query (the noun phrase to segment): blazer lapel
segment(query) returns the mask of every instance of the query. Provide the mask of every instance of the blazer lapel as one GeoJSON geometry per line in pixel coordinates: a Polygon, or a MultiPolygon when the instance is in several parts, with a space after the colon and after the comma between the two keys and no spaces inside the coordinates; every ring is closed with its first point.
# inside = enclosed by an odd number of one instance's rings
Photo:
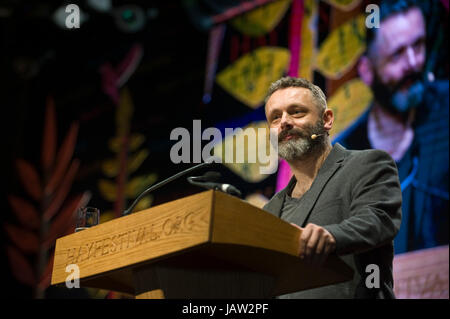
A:
{"type": "Polygon", "coordinates": [[[292,185],[296,183],[296,180],[294,176],[293,176],[286,187],[276,194],[274,196],[266,205],[264,209],[270,212],[274,215],[280,218],[281,214],[281,211],[284,203],[285,197],[285,195],[292,185]]]}
{"type": "Polygon", "coordinates": [[[302,206],[298,208],[299,211],[295,213],[300,218],[297,220],[299,226],[304,227],[305,221],[307,221],[316,202],[323,190],[325,186],[329,180],[341,166],[346,154],[345,150],[346,149],[339,144],[337,142],[324,162],[310,188],[304,195],[302,206]]]}

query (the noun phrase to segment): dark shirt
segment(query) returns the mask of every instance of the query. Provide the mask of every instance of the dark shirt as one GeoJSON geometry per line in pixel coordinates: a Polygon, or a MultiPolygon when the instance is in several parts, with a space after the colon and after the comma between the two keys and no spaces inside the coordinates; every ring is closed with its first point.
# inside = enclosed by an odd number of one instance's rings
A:
{"type": "MultiPolygon", "coordinates": [[[[288,222],[292,222],[292,220],[295,215],[295,210],[299,208],[298,207],[302,205],[302,200],[303,196],[299,198],[294,198],[290,196],[294,187],[290,187],[290,188],[286,194],[284,199],[283,206],[282,208],[280,217],[284,220],[288,222]]],[[[305,210],[299,210],[303,212],[305,210]]]]}
{"type": "MultiPolygon", "coordinates": [[[[424,98],[424,103],[417,108],[415,120],[413,124],[414,138],[403,158],[396,162],[398,168],[402,191],[402,224],[399,232],[394,241],[395,253],[402,253],[408,251],[449,244],[448,227],[449,190],[448,186],[449,170],[449,81],[437,81],[427,85],[424,98]]],[[[372,148],[368,139],[367,126],[370,107],[355,123],[336,137],[332,143],[338,142],[348,149],[367,149],[372,148]]]]}

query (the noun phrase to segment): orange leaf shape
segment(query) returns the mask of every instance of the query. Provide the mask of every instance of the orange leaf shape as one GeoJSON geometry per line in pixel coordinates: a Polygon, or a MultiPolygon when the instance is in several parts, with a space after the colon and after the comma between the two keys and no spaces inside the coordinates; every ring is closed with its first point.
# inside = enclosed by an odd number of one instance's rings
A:
{"type": "Polygon", "coordinates": [[[18,219],[22,224],[24,226],[30,229],[38,229],[40,225],[39,213],[34,206],[24,199],[18,197],[13,195],[9,195],[8,198],[9,203],[18,219]]]}
{"type": "Polygon", "coordinates": [[[37,201],[42,197],[42,191],[40,179],[38,174],[35,168],[31,164],[26,161],[22,159],[16,159],[16,165],[18,172],[19,177],[25,189],[32,198],[37,201]]]}
{"type": "Polygon", "coordinates": [[[6,251],[9,258],[9,262],[12,272],[12,273],[17,280],[22,283],[31,286],[33,286],[36,282],[35,276],[32,267],[28,261],[18,249],[10,245],[6,246],[6,251]]]}
{"type": "Polygon", "coordinates": [[[48,172],[54,162],[56,149],[56,139],[57,135],[56,124],[56,118],[55,111],[54,102],[53,98],[49,96],[47,99],[46,108],[44,130],[43,135],[41,161],[44,172],[48,172]]]}
{"type": "Polygon", "coordinates": [[[79,167],[79,162],[76,158],[72,163],[67,173],[57,191],[52,201],[49,206],[44,213],[43,218],[48,221],[57,213],[67,196],[69,192],[74,178],[77,171],[79,167]]]}
{"type": "Polygon", "coordinates": [[[83,194],[75,197],[70,200],[56,217],[50,227],[48,234],[44,243],[45,248],[49,248],[55,244],[56,239],[61,236],[66,234],[67,228],[75,225],[76,212],[79,207],[83,206],[87,203],[89,196],[83,194]]]}
{"type": "Polygon", "coordinates": [[[71,160],[74,150],[75,146],[79,127],[78,123],[73,123],[70,128],[58,153],[56,163],[56,167],[48,183],[45,187],[45,194],[49,195],[53,193],[60,183],[64,175],[71,160]]]}
{"type": "Polygon", "coordinates": [[[15,245],[19,248],[25,253],[36,253],[39,248],[39,239],[37,235],[30,231],[23,229],[11,224],[5,223],[4,228],[9,237],[15,245]]]}

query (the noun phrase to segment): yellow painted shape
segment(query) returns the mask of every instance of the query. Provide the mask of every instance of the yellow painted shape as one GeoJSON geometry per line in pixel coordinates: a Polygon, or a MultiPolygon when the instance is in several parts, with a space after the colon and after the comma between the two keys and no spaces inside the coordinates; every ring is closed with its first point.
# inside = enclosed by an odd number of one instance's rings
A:
{"type": "MultiPolygon", "coordinates": [[[[260,173],[260,167],[268,167],[268,163],[259,163],[258,152],[259,144],[262,148],[265,139],[265,151],[268,156],[271,150],[273,155],[274,153],[277,160],[277,154],[275,154],[275,150],[271,147],[269,139],[269,129],[266,121],[260,121],[251,123],[242,129],[242,131],[235,134],[230,134],[214,147],[214,155],[221,158],[223,164],[246,181],[251,182],[258,182],[268,177],[269,175],[260,173]],[[251,138],[245,137],[247,130],[254,131],[257,142],[256,144],[251,138]],[[242,152],[244,158],[243,163],[237,163],[238,158],[237,153],[238,151],[242,152]],[[230,163],[225,154],[233,154],[232,163],[230,163]],[[265,130],[263,135],[258,134],[258,128],[266,129],[265,130]],[[249,157],[249,154],[253,154],[255,158],[249,157]]],[[[250,133],[249,136],[253,136],[250,133]]]]}
{"type": "Polygon", "coordinates": [[[128,198],[133,198],[137,197],[140,193],[153,184],[154,184],[157,179],[157,175],[153,173],[150,174],[144,175],[143,175],[132,178],[127,184],[126,187],[126,194],[128,198]]]}
{"type": "Polygon", "coordinates": [[[333,124],[333,128],[330,132],[331,137],[341,132],[357,119],[367,108],[370,104],[373,98],[373,95],[369,87],[362,82],[358,77],[343,84],[328,101],[328,107],[333,110],[335,119],[333,124]]]}
{"type": "Polygon", "coordinates": [[[98,182],[98,186],[100,193],[104,199],[105,199],[110,202],[114,202],[116,200],[117,194],[117,190],[116,185],[114,182],[104,179],[100,179],[98,182]]]}
{"type": "MultiPolygon", "coordinates": [[[[143,149],[138,152],[130,156],[130,157],[127,163],[127,173],[130,174],[136,171],[141,165],[148,156],[150,152],[146,149],[143,149]]],[[[119,167],[119,162],[117,158],[112,159],[108,159],[103,161],[101,167],[104,174],[109,177],[114,177],[118,175],[119,167]]]]}
{"type": "Polygon", "coordinates": [[[324,0],[328,3],[334,7],[344,11],[349,11],[355,8],[361,1],[362,0],[324,0]]]}
{"type": "Polygon", "coordinates": [[[217,83],[227,92],[234,97],[251,108],[255,109],[263,103],[269,87],[272,82],[282,77],[286,70],[289,62],[290,54],[288,49],[279,47],[263,47],[257,49],[252,52],[245,55],[232,64],[228,66],[219,73],[216,78],[217,83]]]}
{"type": "MultiPolygon", "coordinates": [[[[130,137],[129,146],[129,150],[133,152],[139,148],[145,140],[145,136],[143,134],[137,133],[133,133],[130,137]]],[[[122,138],[120,137],[114,137],[109,140],[108,144],[109,148],[112,152],[117,153],[120,151],[121,142],[122,138]]]]}
{"type": "Polygon", "coordinates": [[[147,195],[143,197],[142,197],[140,201],[138,202],[133,211],[134,212],[140,211],[149,208],[153,202],[153,195],[147,195]]]}
{"type": "Polygon", "coordinates": [[[333,31],[323,42],[319,50],[316,67],[323,75],[330,79],[339,79],[354,66],[360,56],[364,51],[366,46],[365,43],[366,30],[365,23],[365,16],[361,14],[354,18],[346,22],[333,31]]]}
{"type": "Polygon", "coordinates": [[[273,30],[278,24],[285,14],[289,7],[291,0],[279,0],[257,8],[249,12],[239,16],[231,20],[231,25],[240,32],[247,35],[255,37],[264,35],[273,30]]]}
{"type": "Polygon", "coordinates": [[[106,210],[108,211],[100,211],[100,217],[99,224],[104,223],[111,220],[115,218],[115,214],[114,211],[110,210],[106,210]]]}
{"type": "MultiPolygon", "coordinates": [[[[144,189],[152,185],[157,179],[157,175],[153,173],[145,175],[139,176],[133,178],[126,184],[125,191],[125,196],[132,199],[136,198],[144,189]]],[[[98,187],[101,195],[108,201],[113,202],[117,199],[117,187],[116,182],[104,179],[100,179],[98,183],[98,187]]]]}
{"type": "MultiPolygon", "coordinates": [[[[136,205],[133,211],[134,212],[143,210],[149,208],[153,202],[153,195],[150,194],[143,197],[141,199],[136,205]]],[[[113,210],[108,210],[103,212],[102,210],[100,213],[100,219],[99,223],[101,224],[114,219],[116,218],[115,213],[113,210]]],[[[131,205],[131,200],[127,205],[131,205]]],[[[131,199],[134,201],[135,198],[131,199]]]]}
{"type": "Polygon", "coordinates": [[[299,63],[299,68],[298,73],[300,77],[313,81],[313,67],[315,63],[316,50],[317,28],[316,24],[317,20],[318,6],[318,2],[315,0],[304,0],[304,13],[302,25],[301,36],[301,47],[299,63]]]}
{"type": "Polygon", "coordinates": [[[133,114],[134,108],[132,98],[129,91],[126,87],[121,90],[120,97],[119,105],[117,107],[116,114],[116,122],[117,136],[121,137],[126,135],[129,131],[129,127],[131,119],[133,114]]]}

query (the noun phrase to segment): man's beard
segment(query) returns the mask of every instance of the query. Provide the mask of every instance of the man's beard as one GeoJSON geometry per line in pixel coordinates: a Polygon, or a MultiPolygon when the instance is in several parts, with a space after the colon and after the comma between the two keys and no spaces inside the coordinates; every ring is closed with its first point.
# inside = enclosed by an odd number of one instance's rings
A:
{"type": "Polygon", "coordinates": [[[325,149],[327,132],[324,128],[324,123],[322,118],[314,125],[306,125],[303,130],[293,128],[280,132],[278,139],[278,155],[288,161],[304,159],[314,154],[319,154],[325,149]],[[293,137],[286,141],[282,141],[287,135],[292,135],[293,137]],[[312,134],[320,135],[315,140],[311,139],[312,134]]]}
{"type": "Polygon", "coordinates": [[[383,84],[376,71],[374,74],[374,81],[371,87],[376,100],[385,108],[395,114],[405,114],[411,109],[417,107],[422,102],[425,88],[421,73],[418,72],[410,74],[406,76],[393,86],[383,84]],[[400,90],[407,81],[412,83],[408,89],[404,91],[400,90]]]}

